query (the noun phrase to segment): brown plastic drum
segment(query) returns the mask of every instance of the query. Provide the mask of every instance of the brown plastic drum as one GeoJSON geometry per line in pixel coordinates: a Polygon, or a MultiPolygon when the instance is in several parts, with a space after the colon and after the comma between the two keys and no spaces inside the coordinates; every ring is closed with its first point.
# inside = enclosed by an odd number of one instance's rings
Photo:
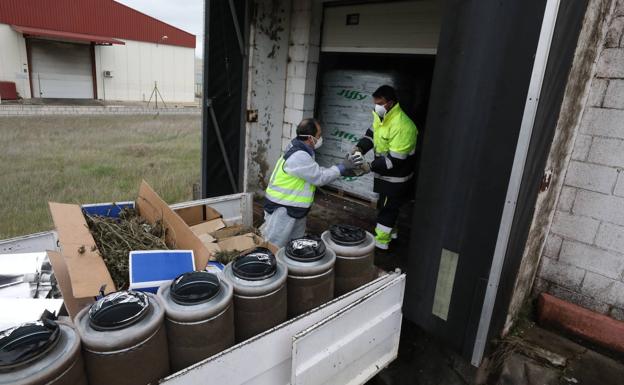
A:
{"type": "Polygon", "coordinates": [[[0,384],[5,385],[38,385],[43,384],[66,385],[86,385],[88,384],[81,352],[80,338],[73,325],[62,321],[58,321],[60,329],[60,335],[59,339],[53,347],[43,355],[34,360],[17,367],[10,371],[0,371],[0,384]]]}
{"type": "Polygon", "coordinates": [[[322,259],[311,262],[304,262],[295,260],[290,258],[286,255],[285,248],[278,250],[276,257],[288,266],[287,292],[288,312],[288,318],[293,318],[332,300],[334,297],[334,265],[336,260],[336,256],[333,250],[327,249],[325,255],[322,259]]]}
{"type": "Polygon", "coordinates": [[[351,291],[373,280],[375,274],[374,259],[375,240],[373,235],[367,232],[365,241],[359,245],[347,246],[336,244],[331,238],[329,231],[325,231],[321,236],[327,247],[336,253],[336,262],[334,267],[335,273],[335,283],[334,296],[338,297],[351,291]]]}
{"type": "Polygon", "coordinates": [[[94,385],[142,385],[156,382],[170,373],[170,368],[166,332],[164,322],[165,314],[163,305],[155,295],[147,293],[150,305],[144,317],[139,321],[122,329],[106,331],[101,331],[93,329],[89,322],[89,307],[82,310],[75,318],[75,323],[82,340],[83,352],[89,384],[94,385]]]}
{"type": "Polygon", "coordinates": [[[224,278],[234,287],[234,317],[236,342],[241,342],[272,328],[287,320],[287,292],[286,283],[288,272],[286,265],[278,259],[276,273],[269,278],[253,281],[239,278],[232,272],[232,262],[224,268],[224,278]]]}
{"type": "Polygon", "coordinates": [[[220,280],[220,290],[215,297],[205,302],[191,305],[185,305],[175,302],[170,295],[170,283],[163,284],[159,289],[157,294],[164,305],[165,309],[170,362],[172,372],[176,372],[226,349],[234,344],[234,323],[233,290],[232,285],[224,280],[220,280]]]}

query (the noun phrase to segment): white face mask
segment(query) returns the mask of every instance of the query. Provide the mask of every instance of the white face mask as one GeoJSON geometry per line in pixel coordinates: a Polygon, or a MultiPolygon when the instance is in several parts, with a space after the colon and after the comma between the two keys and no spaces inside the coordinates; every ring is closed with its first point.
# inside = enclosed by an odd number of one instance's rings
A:
{"type": "Polygon", "coordinates": [[[318,140],[315,136],[309,135],[305,135],[308,137],[313,139],[314,143],[314,148],[315,150],[320,148],[322,146],[323,142],[323,137],[318,138],[318,140]]]}
{"type": "Polygon", "coordinates": [[[323,142],[323,137],[321,137],[318,139],[315,138],[315,142],[314,149],[318,149],[322,146],[323,142]]]}
{"type": "Polygon", "coordinates": [[[382,118],[386,115],[387,111],[385,107],[382,105],[377,105],[376,103],[374,110],[375,108],[375,111],[380,118],[382,118]]]}

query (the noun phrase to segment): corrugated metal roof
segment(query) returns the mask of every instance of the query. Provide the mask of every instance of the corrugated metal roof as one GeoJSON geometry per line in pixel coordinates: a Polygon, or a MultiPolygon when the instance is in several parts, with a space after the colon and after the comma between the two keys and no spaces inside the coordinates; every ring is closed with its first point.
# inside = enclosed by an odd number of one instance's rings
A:
{"type": "Polygon", "coordinates": [[[124,45],[126,44],[122,41],[108,37],[77,33],[73,32],[57,31],[47,29],[21,26],[12,26],[13,29],[25,35],[44,37],[59,38],[76,41],[80,41],[93,42],[97,44],[117,44],[124,45]]]}
{"type": "Polygon", "coordinates": [[[195,36],[112,0],[0,0],[0,23],[58,31],[99,36],[104,36],[121,39],[149,42],[195,48],[195,36]]]}

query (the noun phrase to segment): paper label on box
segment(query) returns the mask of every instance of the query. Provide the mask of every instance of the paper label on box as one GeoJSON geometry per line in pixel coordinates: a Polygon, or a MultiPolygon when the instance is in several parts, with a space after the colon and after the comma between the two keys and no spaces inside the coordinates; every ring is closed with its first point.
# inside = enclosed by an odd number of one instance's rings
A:
{"type": "Polygon", "coordinates": [[[223,272],[225,266],[219,262],[215,261],[210,261],[206,267],[205,271],[215,274],[220,277],[222,276],[223,272]]]}

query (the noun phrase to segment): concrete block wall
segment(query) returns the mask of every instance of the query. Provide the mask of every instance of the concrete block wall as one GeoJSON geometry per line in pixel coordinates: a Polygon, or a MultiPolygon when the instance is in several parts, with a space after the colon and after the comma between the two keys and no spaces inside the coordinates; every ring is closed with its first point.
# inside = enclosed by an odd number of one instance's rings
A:
{"type": "Polygon", "coordinates": [[[319,58],[322,15],[322,2],[310,0],[294,0],[292,4],[288,58],[286,94],[282,135],[282,149],[284,149],[295,135],[296,126],[304,118],[313,117],[314,113],[317,76],[319,58]]]}
{"type": "Polygon", "coordinates": [[[558,297],[624,321],[624,1],[618,1],[597,66],[597,70],[592,82],[590,95],[583,115],[556,209],[555,216],[542,253],[541,263],[534,290],[538,292],[546,291],[558,297]]]}

